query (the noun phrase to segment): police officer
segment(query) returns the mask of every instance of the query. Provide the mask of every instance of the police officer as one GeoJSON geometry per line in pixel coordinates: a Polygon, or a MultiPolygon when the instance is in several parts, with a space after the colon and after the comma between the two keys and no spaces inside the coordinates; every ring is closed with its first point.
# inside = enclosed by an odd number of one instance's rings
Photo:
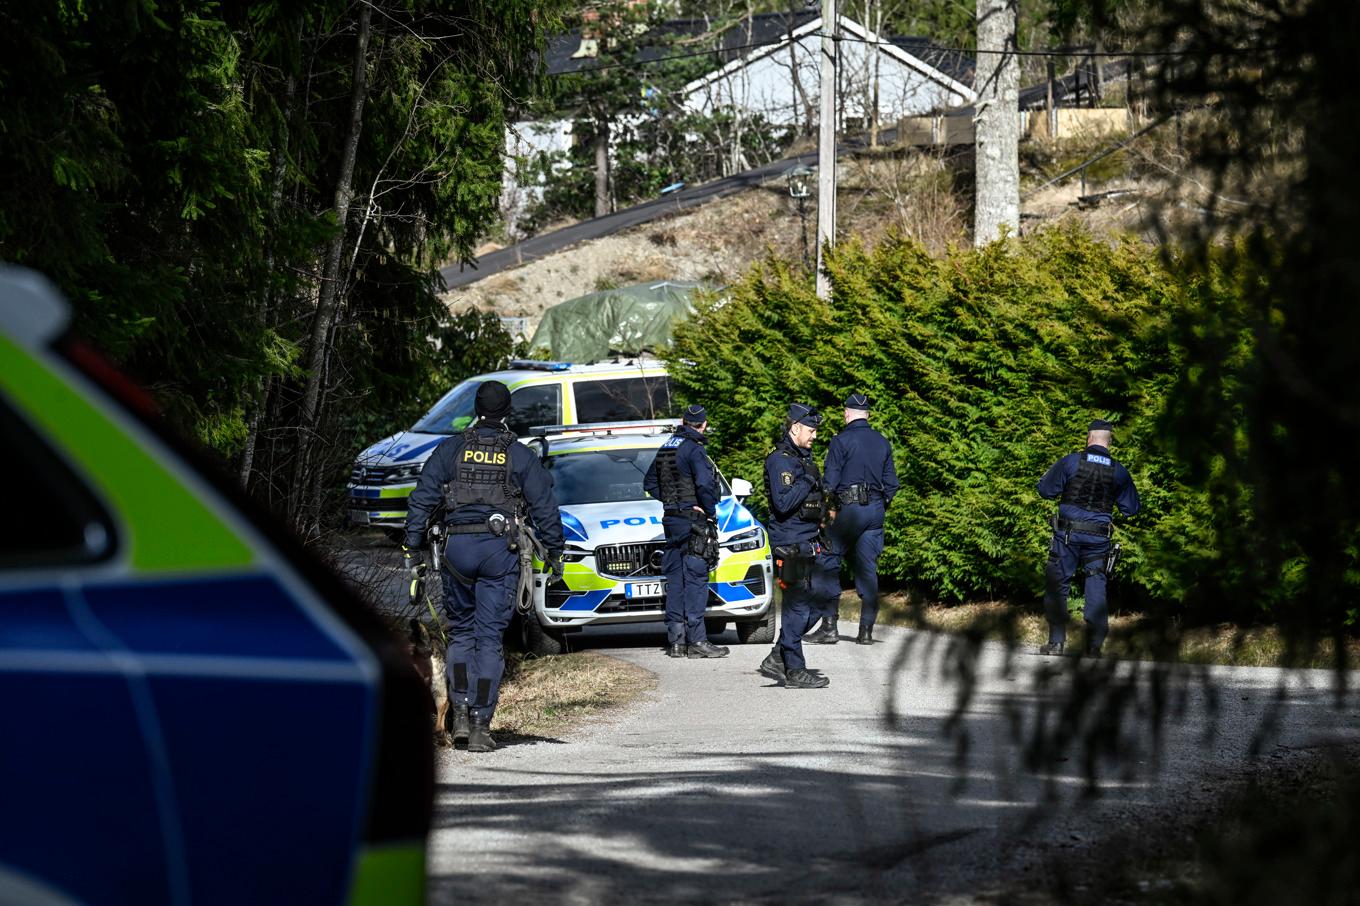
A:
{"type": "Polygon", "coordinates": [[[682,423],[661,447],[644,477],[644,489],[664,506],[663,524],[666,541],[662,567],[667,581],[665,615],[669,657],[709,658],[728,656],[729,648],[713,644],[707,639],[704,616],[709,594],[708,576],[717,559],[716,505],[720,495],[716,469],[704,450],[708,425],[705,408],[690,404],[682,416],[682,423]]]}
{"type": "Polygon", "coordinates": [[[477,421],[460,434],[443,441],[430,456],[409,499],[405,544],[408,558],[420,548],[432,511],[443,505],[447,540],[443,565],[452,579],[446,583],[445,606],[451,621],[447,666],[457,742],[465,734],[470,752],[487,752],[498,747],[488,728],[496,707],[504,666],[503,635],[513,615],[520,576],[519,544],[526,514],[548,554],[548,570],[560,575],[564,543],[559,511],[550,476],[536,454],[519,442],[504,422],[511,409],[511,395],[503,383],[488,380],[478,386],[475,398],[477,421]]]}
{"type": "Polygon", "coordinates": [[[1079,569],[1086,570],[1084,618],[1087,627],[1086,652],[1097,657],[1108,631],[1106,563],[1111,544],[1113,511],[1116,506],[1127,517],[1140,511],[1139,498],[1129,471],[1111,456],[1112,423],[1100,419],[1090,422],[1085,450],[1061,457],[1038,482],[1038,491],[1043,498],[1061,500],[1053,522],[1054,531],[1046,569],[1045,614],[1049,625],[1049,641],[1038,650],[1045,655],[1062,655],[1066,641],[1067,603],[1070,582],[1079,569]]]}
{"type": "MultiPolygon", "coordinates": [[[[833,520],[828,533],[833,553],[850,565],[861,604],[857,643],[870,645],[878,608],[877,562],[883,551],[885,511],[899,489],[891,445],[887,439],[868,425],[870,401],[864,393],[851,392],[844,402],[845,428],[831,440],[825,462],[824,484],[832,496],[833,520]]],[[[835,575],[834,595],[828,600],[821,628],[808,636],[807,642],[832,643],[838,641],[839,577],[835,575]]]]}
{"type": "Polygon", "coordinates": [[[765,460],[764,482],[771,515],[767,525],[783,596],[781,630],[777,645],[757,668],[760,674],[784,682],[786,688],[822,688],[830,684],[827,678],[807,670],[801,640],[815,620],[812,579],[818,554],[822,551],[818,539],[824,517],[823,485],[810,450],[823,417],[811,406],[797,402],[789,405],[784,432],[778,444],[765,460]]]}

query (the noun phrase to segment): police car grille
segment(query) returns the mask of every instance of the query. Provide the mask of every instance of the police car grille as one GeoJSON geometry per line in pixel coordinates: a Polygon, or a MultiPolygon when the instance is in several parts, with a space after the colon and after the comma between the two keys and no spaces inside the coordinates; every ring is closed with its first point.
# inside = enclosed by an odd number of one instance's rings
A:
{"type": "Polygon", "coordinates": [[[596,549],[596,563],[598,571],[605,574],[627,577],[638,576],[658,576],[662,574],[660,566],[661,554],[665,545],[661,542],[640,543],[602,546],[596,549]]]}

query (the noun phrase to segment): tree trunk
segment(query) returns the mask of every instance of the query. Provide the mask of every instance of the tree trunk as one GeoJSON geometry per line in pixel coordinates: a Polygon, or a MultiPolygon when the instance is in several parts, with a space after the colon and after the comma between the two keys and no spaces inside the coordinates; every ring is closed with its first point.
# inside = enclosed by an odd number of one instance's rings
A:
{"type": "Polygon", "coordinates": [[[370,36],[371,6],[365,3],[360,6],[352,82],[351,114],[335,188],[333,209],[337,223],[336,233],[327,244],[318,293],[317,307],[311,330],[308,358],[308,376],[303,395],[292,486],[291,513],[296,523],[303,510],[300,497],[308,483],[306,479],[318,416],[318,405],[331,351],[331,331],[341,300],[341,281],[340,267],[353,192],[353,174],[362,127],[363,111],[367,93],[367,49],[370,36]]]}
{"type": "Polygon", "coordinates": [[[594,138],[595,166],[595,217],[601,217],[610,213],[610,193],[609,124],[607,119],[597,120],[594,138]]]}
{"type": "Polygon", "coordinates": [[[363,112],[367,91],[367,64],[366,55],[370,32],[371,6],[365,3],[360,6],[357,41],[355,49],[350,123],[342,153],[341,167],[337,178],[333,208],[338,228],[327,246],[319,290],[317,311],[312,325],[308,361],[309,376],[303,398],[302,421],[304,428],[308,428],[316,421],[316,410],[325,363],[329,350],[328,336],[340,301],[340,265],[353,192],[352,187],[353,172],[361,133],[363,112]]]}
{"type": "Polygon", "coordinates": [[[1013,236],[1019,233],[1018,110],[1018,59],[1016,55],[1017,0],[977,0],[978,96],[975,120],[976,181],[974,243],[980,247],[997,239],[1005,226],[1013,236]]]}

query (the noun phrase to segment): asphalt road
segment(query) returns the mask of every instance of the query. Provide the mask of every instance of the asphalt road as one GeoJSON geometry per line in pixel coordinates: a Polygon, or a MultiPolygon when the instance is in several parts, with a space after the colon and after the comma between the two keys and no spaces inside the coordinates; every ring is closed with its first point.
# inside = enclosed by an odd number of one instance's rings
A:
{"type": "Polygon", "coordinates": [[[656,673],[658,689],[637,706],[564,738],[521,741],[486,756],[440,750],[429,864],[432,902],[538,903],[685,902],[968,902],[981,892],[1053,869],[1067,851],[1130,829],[1156,833],[1156,817],[1215,798],[1219,779],[1285,748],[1336,745],[1360,739],[1360,702],[1354,694],[1339,708],[1328,672],[1238,668],[1175,669],[1128,663],[1043,658],[987,642],[971,670],[959,647],[938,636],[880,627],[881,644],[809,646],[810,664],[832,679],[825,690],[785,690],[753,672],[768,648],[737,645],[730,630],[731,657],[720,660],[671,660],[661,654],[659,633],[616,634],[583,642],[656,673]],[[1100,745],[1054,745],[1054,729],[1115,731],[1100,745]],[[962,676],[978,680],[969,705],[955,717],[962,676]]]}

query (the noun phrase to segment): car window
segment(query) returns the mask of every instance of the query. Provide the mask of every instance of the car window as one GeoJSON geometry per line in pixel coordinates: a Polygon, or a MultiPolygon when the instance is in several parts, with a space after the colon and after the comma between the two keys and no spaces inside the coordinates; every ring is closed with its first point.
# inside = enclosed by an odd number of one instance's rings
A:
{"type": "Polygon", "coordinates": [[[0,397],[0,436],[5,438],[7,467],[14,478],[7,491],[10,513],[28,516],[37,515],[39,521],[33,522],[26,518],[13,518],[0,521],[0,569],[84,563],[105,559],[115,547],[112,522],[96,497],[53,449],[0,397]]]}
{"type": "Polygon", "coordinates": [[[512,412],[505,422],[510,430],[520,436],[529,435],[531,427],[561,424],[561,385],[554,383],[523,387],[511,392],[512,412]]]}
{"type": "Polygon", "coordinates": [[[667,375],[648,377],[633,377],[609,380],[579,381],[574,384],[577,418],[580,423],[627,421],[671,416],[670,383],[667,375]]]}
{"type": "MultiPolygon", "coordinates": [[[[547,464],[553,478],[555,492],[560,506],[579,504],[633,501],[650,499],[643,488],[643,480],[657,452],[656,448],[620,448],[608,450],[557,454],[548,457],[547,464]]],[[[727,496],[731,491],[720,474],[718,478],[720,496],[727,496]]]]}
{"type": "Polygon", "coordinates": [[[455,434],[464,430],[473,420],[475,416],[474,408],[476,391],[480,381],[468,381],[459,385],[446,395],[419,421],[412,428],[412,432],[435,434],[455,434]]]}

